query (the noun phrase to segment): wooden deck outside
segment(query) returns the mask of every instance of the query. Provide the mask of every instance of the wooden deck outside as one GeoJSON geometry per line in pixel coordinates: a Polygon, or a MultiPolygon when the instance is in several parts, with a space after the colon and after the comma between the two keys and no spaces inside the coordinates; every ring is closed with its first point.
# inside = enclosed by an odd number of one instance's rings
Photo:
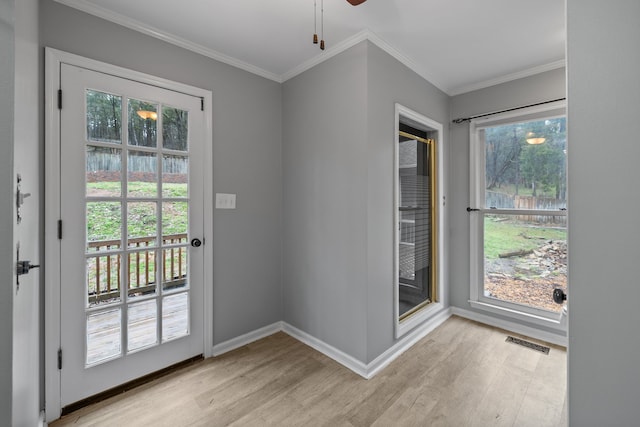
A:
{"type": "MultiPolygon", "coordinates": [[[[162,301],[162,315],[158,316],[158,298],[145,299],[140,302],[133,302],[128,305],[127,312],[127,352],[135,351],[177,338],[189,334],[189,293],[183,292],[163,296],[162,301]]],[[[123,346],[121,317],[124,305],[120,305],[90,315],[87,325],[87,366],[121,356],[124,350],[123,346]]]]}

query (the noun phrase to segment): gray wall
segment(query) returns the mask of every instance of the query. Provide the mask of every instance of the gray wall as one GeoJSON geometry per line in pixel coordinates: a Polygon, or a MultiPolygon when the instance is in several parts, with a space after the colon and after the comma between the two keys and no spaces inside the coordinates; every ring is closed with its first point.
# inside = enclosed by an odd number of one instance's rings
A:
{"type": "MultiPolygon", "coordinates": [[[[41,180],[41,165],[36,154],[42,151],[40,131],[38,123],[42,123],[41,102],[41,87],[39,69],[41,58],[38,42],[38,0],[21,0],[15,3],[15,95],[14,136],[14,175],[11,182],[15,182],[15,175],[19,173],[22,177],[21,190],[32,195],[25,199],[21,211],[21,224],[14,223],[14,244],[20,244],[20,258],[36,264],[41,264],[42,235],[40,225],[41,216],[40,211],[43,194],[40,190],[41,180]]],[[[41,387],[42,373],[41,369],[42,353],[41,340],[42,320],[40,270],[34,269],[27,275],[20,276],[20,290],[14,287],[13,318],[13,426],[36,426],[44,400],[41,400],[41,387]]]]}
{"type": "MultiPolygon", "coordinates": [[[[469,134],[469,124],[450,124],[449,198],[448,198],[450,222],[450,252],[451,256],[449,260],[451,305],[471,311],[477,311],[468,304],[470,296],[470,264],[469,215],[466,209],[469,205],[469,134]]],[[[507,109],[565,97],[566,93],[566,78],[565,69],[561,68],[532,76],[452,97],[451,102],[451,119],[507,109]]],[[[489,315],[500,319],[501,316],[482,311],[482,314],[489,315]]],[[[535,326],[520,322],[527,326],[535,326]]],[[[517,321],[509,319],[512,323],[517,321]]]]}
{"type": "MultiPolygon", "coordinates": [[[[439,142],[444,159],[445,170],[440,171],[443,177],[447,177],[449,140],[448,135],[448,121],[449,97],[375,45],[368,43],[368,88],[367,119],[367,141],[366,152],[360,154],[367,159],[367,205],[366,209],[367,229],[366,243],[367,253],[367,363],[371,361],[394,344],[394,302],[393,285],[396,281],[393,265],[393,181],[394,169],[393,158],[395,135],[395,102],[442,124],[444,128],[444,134],[439,142]]],[[[449,305],[447,285],[440,299],[445,308],[449,305]]],[[[445,255],[448,237],[445,232],[443,236],[445,255]]],[[[440,272],[442,279],[446,280],[445,272],[440,272]]]]}
{"type": "Polygon", "coordinates": [[[367,294],[366,284],[367,192],[366,125],[367,87],[367,45],[362,43],[284,83],[283,88],[283,261],[283,319],[290,324],[360,360],[366,360],[366,316],[367,294]]]}
{"type": "Polygon", "coordinates": [[[281,139],[281,88],[279,84],[164,42],[48,0],[41,0],[41,45],[47,46],[176,81],[211,90],[213,94],[213,150],[214,192],[237,193],[237,210],[211,212],[214,236],[213,248],[214,284],[214,343],[219,343],[281,320],[281,139]]]}
{"type": "Polygon", "coordinates": [[[5,202],[13,199],[13,133],[14,97],[14,0],[0,0],[0,54],[3,58],[0,62],[0,200],[6,201],[0,204],[0,275],[1,279],[0,288],[0,351],[0,416],[0,425],[9,426],[12,422],[12,384],[13,302],[14,281],[13,266],[14,253],[13,240],[13,204],[5,202]]]}
{"type": "Polygon", "coordinates": [[[568,32],[568,126],[570,159],[569,178],[569,265],[570,291],[568,376],[569,380],[569,421],[571,426],[637,426],[640,419],[640,334],[637,328],[640,324],[638,264],[640,257],[640,228],[638,224],[640,201],[638,189],[640,149],[637,123],[640,116],[640,27],[637,21],[640,14],[640,2],[633,0],[606,2],[594,0],[567,0],[568,32]]]}
{"type": "Polygon", "coordinates": [[[448,118],[448,97],[373,44],[365,41],[283,84],[283,178],[284,198],[283,279],[284,321],[367,364],[394,344],[393,257],[393,168],[394,110],[396,101],[445,125],[448,118]]]}

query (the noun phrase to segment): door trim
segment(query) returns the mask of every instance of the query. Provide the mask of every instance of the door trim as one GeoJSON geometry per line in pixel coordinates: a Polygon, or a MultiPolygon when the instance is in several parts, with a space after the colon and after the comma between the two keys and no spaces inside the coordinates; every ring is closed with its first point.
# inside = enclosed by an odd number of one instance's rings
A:
{"type": "MultiPolygon", "coordinates": [[[[45,258],[46,262],[45,287],[45,382],[46,421],[50,422],[61,417],[61,374],[58,368],[58,352],[61,341],[60,317],[61,313],[60,286],[61,282],[60,259],[60,241],[58,237],[58,222],[61,210],[60,201],[61,192],[60,183],[60,111],[58,107],[58,90],[60,86],[61,67],[63,63],[151,85],[201,98],[206,112],[205,117],[205,164],[213,165],[212,126],[212,91],[172,81],[47,47],[45,51],[45,258]]],[[[203,283],[204,311],[203,315],[204,357],[211,357],[213,353],[213,263],[206,260],[213,260],[213,244],[204,245],[204,272],[203,283]]],[[[213,167],[204,167],[204,212],[213,212],[213,167]]],[[[213,242],[213,220],[205,215],[204,228],[204,241],[213,242]]]]}

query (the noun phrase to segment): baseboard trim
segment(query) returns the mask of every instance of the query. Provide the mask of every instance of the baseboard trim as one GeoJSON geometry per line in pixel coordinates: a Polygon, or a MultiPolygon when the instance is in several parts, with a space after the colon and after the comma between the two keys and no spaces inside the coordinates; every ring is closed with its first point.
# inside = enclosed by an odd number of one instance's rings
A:
{"type": "Polygon", "coordinates": [[[369,379],[373,377],[397,358],[409,349],[415,344],[451,317],[452,313],[450,308],[445,308],[405,335],[391,347],[377,357],[371,362],[367,366],[366,374],[365,378],[369,379]]]}
{"type": "Polygon", "coordinates": [[[565,347],[567,347],[568,338],[553,333],[544,331],[531,327],[526,326],[513,322],[478,313],[457,307],[451,307],[452,314],[464,318],[475,321],[529,337],[549,343],[565,347]]]}
{"type": "Polygon", "coordinates": [[[448,319],[453,314],[448,308],[438,313],[406,335],[367,365],[363,362],[323,341],[285,322],[277,322],[262,328],[221,343],[214,346],[212,352],[214,357],[241,347],[278,332],[283,332],[339,363],[367,380],[373,377],[416,343],[448,319]]]}
{"type": "Polygon", "coordinates": [[[355,373],[367,379],[367,365],[357,359],[321,340],[283,321],[283,332],[303,343],[311,347],[330,358],[341,364],[355,373]]]}
{"type": "Polygon", "coordinates": [[[258,340],[274,334],[283,330],[282,322],[276,322],[272,324],[242,335],[212,346],[212,355],[215,357],[227,352],[231,351],[258,340]]]}

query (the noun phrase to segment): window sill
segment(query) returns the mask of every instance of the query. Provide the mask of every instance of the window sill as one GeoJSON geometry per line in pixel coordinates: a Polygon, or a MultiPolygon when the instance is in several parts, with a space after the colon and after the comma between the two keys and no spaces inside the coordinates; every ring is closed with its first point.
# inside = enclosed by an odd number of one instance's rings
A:
{"type": "Polygon", "coordinates": [[[550,313],[550,317],[546,317],[533,314],[484,302],[470,300],[469,302],[472,308],[504,316],[518,321],[525,322],[557,331],[566,332],[566,327],[561,321],[562,315],[561,313],[555,314],[550,313]]]}

